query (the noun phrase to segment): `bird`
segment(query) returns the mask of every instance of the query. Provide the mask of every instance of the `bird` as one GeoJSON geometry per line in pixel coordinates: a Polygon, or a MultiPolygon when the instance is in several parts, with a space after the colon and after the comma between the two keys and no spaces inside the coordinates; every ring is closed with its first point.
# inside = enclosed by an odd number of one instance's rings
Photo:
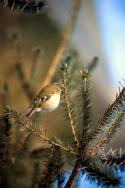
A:
{"type": "Polygon", "coordinates": [[[61,93],[62,90],[60,84],[56,83],[52,83],[48,85],[41,89],[40,91],[34,99],[29,107],[27,112],[26,115],[27,117],[31,117],[34,113],[42,111],[43,112],[51,112],[53,111],[59,106],[61,93]]]}

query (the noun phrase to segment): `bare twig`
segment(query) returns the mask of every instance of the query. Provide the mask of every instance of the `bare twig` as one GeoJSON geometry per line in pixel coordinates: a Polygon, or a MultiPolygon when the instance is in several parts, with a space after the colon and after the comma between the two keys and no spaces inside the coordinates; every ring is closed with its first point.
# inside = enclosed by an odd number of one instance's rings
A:
{"type": "Polygon", "coordinates": [[[70,38],[74,28],[77,18],[79,11],[81,0],[73,0],[72,6],[72,10],[70,19],[68,24],[67,25],[66,29],[63,35],[62,39],[58,48],[56,54],[53,59],[48,72],[47,73],[47,74],[43,82],[43,86],[44,86],[50,83],[56,71],[57,65],[59,64],[62,57],[66,48],[69,43],[70,38]]]}

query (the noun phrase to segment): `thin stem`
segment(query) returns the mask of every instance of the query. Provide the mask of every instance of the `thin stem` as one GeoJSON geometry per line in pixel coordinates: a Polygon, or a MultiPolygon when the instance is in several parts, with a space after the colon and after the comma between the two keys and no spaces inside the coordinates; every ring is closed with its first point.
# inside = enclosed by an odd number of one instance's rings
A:
{"type": "Polygon", "coordinates": [[[70,19],[68,24],[67,25],[66,29],[63,35],[62,40],[59,47],[58,48],[56,54],[53,59],[48,72],[43,82],[43,86],[48,85],[51,81],[56,71],[57,65],[59,64],[62,57],[66,48],[69,43],[69,40],[73,31],[77,18],[79,11],[81,0],[73,0],[72,10],[70,19]]]}

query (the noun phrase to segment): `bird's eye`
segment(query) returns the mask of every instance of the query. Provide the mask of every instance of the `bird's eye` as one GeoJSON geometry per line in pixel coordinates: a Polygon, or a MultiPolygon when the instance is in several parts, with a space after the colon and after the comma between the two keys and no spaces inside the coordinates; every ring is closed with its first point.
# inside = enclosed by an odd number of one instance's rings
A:
{"type": "Polygon", "coordinates": [[[43,96],[41,99],[42,101],[46,101],[47,100],[47,96],[43,96]]]}
{"type": "Polygon", "coordinates": [[[51,96],[52,95],[46,95],[48,96],[43,96],[41,100],[43,101],[43,102],[48,100],[51,96]]]}

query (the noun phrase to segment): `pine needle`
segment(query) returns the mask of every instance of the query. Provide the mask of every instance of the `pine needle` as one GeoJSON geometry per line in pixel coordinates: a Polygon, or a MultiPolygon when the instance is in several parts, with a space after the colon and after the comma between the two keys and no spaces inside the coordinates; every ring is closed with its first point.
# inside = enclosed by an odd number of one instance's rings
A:
{"type": "Polygon", "coordinates": [[[104,127],[108,127],[113,124],[114,124],[115,121],[117,121],[117,119],[121,113],[122,114],[125,110],[125,86],[116,98],[114,102],[110,105],[104,114],[104,115],[100,121],[99,121],[95,127],[91,132],[89,138],[89,142],[93,140],[103,129],[104,127]]]}
{"type": "Polygon", "coordinates": [[[102,163],[100,160],[96,160],[93,158],[94,159],[90,158],[87,158],[89,159],[85,159],[83,163],[83,173],[85,172],[86,174],[86,178],[91,182],[96,182],[98,186],[101,186],[106,188],[107,186],[107,188],[112,187],[118,187],[120,185],[121,181],[120,177],[117,176],[114,172],[110,166],[110,165],[102,163]]]}
{"type": "Polygon", "coordinates": [[[71,61],[70,60],[68,56],[64,61],[61,68],[61,72],[63,80],[62,82],[63,82],[64,95],[64,99],[67,113],[67,116],[69,120],[70,127],[71,129],[74,142],[75,145],[78,150],[79,148],[79,142],[76,134],[75,127],[77,127],[75,119],[76,118],[74,112],[75,111],[74,108],[73,103],[72,105],[69,93],[69,84],[70,82],[68,76],[69,78],[69,75],[67,65],[67,61],[71,61]]]}
{"type": "Polygon", "coordinates": [[[47,6],[45,2],[46,1],[40,0],[35,0],[31,1],[27,0],[1,0],[1,1],[3,5],[3,7],[8,7],[11,11],[18,10],[22,11],[23,12],[35,14],[42,14],[47,10],[47,6]]]}
{"type": "Polygon", "coordinates": [[[87,141],[88,133],[89,129],[90,131],[91,115],[91,108],[90,95],[89,97],[90,93],[90,76],[88,70],[89,69],[83,69],[85,70],[81,71],[82,79],[82,84],[80,94],[82,93],[82,111],[79,113],[82,114],[82,129],[83,127],[82,138],[81,142],[83,146],[84,148],[85,146],[87,141]]]}
{"type": "Polygon", "coordinates": [[[31,121],[23,114],[15,111],[10,108],[6,107],[5,110],[5,114],[6,114],[8,119],[10,122],[13,121],[18,124],[20,124],[20,126],[22,126],[28,129],[28,131],[29,131],[37,136],[41,139],[47,142],[52,145],[57,146],[65,151],[70,153],[76,156],[77,156],[77,153],[74,152],[71,148],[72,147],[66,147],[62,144],[63,143],[59,141],[59,143],[56,139],[56,142],[51,139],[48,138],[46,134],[46,131],[39,129],[34,126],[33,127],[32,121],[31,121]]]}
{"type": "Polygon", "coordinates": [[[120,128],[121,124],[122,121],[124,117],[124,113],[121,113],[117,119],[115,121],[108,129],[104,136],[100,139],[99,140],[93,148],[89,149],[88,148],[88,153],[91,155],[95,155],[99,150],[107,144],[109,144],[109,141],[110,143],[115,133],[117,132],[118,128],[120,128]]]}

